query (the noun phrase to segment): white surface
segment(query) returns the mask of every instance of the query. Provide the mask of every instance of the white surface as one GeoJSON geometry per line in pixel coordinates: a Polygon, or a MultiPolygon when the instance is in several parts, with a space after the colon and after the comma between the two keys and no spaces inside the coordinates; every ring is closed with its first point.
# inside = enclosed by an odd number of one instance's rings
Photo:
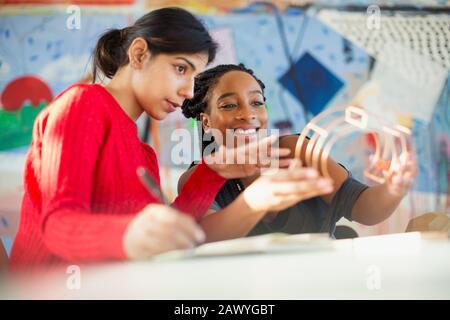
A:
{"type": "Polygon", "coordinates": [[[2,298],[91,299],[95,298],[150,299],[450,299],[450,241],[423,241],[418,233],[402,234],[336,241],[334,250],[302,251],[295,252],[196,258],[180,260],[165,260],[128,263],[114,263],[93,267],[81,267],[80,290],[68,290],[66,283],[70,276],[63,270],[49,279],[42,277],[32,285],[27,281],[27,287],[11,287],[0,291],[2,298]]]}

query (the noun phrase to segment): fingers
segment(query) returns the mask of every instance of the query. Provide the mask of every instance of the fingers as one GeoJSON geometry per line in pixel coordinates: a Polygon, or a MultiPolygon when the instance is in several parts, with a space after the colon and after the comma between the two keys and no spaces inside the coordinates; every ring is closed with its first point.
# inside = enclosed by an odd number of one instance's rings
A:
{"type": "MultiPolygon", "coordinates": [[[[196,223],[193,218],[187,215],[177,211],[171,208],[165,212],[156,212],[155,216],[159,221],[159,225],[160,233],[164,233],[168,235],[174,239],[182,247],[191,247],[196,244],[204,241],[205,236],[202,230],[196,223]]],[[[155,232],[154,228],[158,226],[155,223],[154,227],[147,231],[155,232]]]]}
{"type": "Polygon", "coordinates": [[[297,159],[283,159],[278,168],[272,168],[268,170],[264,170],[263,172],[265,176],[271,176],[272,181],[286,181],[293,180],[314,179],[319,177],[319,172],[315,168],[307,167],[302,167],[302,162],[297,159]]]}
{"type": "Polygon", "coordinates": [[[333,190],[318,189],[317,189],[306,192],[291,194],[280,195],[276,195],[277,200],[279,204],[285,204],[284,206],[283,207],[288,207],[290,205],[297,203],[301,201],[315,197],[316,197],[330,193],[333,190]],[[285,205],[290,204],[287,206],[285,205]]]}
{"type": "Polygon", "coordinates": [[[417,174],[417,168],[415,162],[411,160],[406,160],[397,167],[396,170],[391,170],[386,176],[386,182],[388,186],[390,193],[396,196],[404,196],[412,186],[414,183],[414,179],[417,174]]]}
{"type": "Polygon", "coordinates": [[[313,168],[292,168],[292,167],[288,169],[279,169],[271,178],[272,181],[298,181],[308,179],[314,179],[314,180],[319,178],[319,174],[317,170],[313,168]]]}
{"type": "Polygon", "coordinates": [[[299,159],[295,159],[295,158],[293,159],[287,159],[285,160],[290,160],[290,162],[289,169],[294,170],[296,168],[301,168],[302,166],[302,161],[299,159]]]}
{"type": "Polygon", "coordinates": [[[200,226],[196,223],[194,219],[186,214],[182,213],[178,214],[178,224],[181,231],[182,231],[181,234],[186,235],[189,240],[192,240],[197,244],[203,243],[205,240],[205,235],[203,231],[200,226]]]}
{"type": "Polygon", "coordinates": [[[411,160],[406,160],[400,164],[396,169],[397,170],[392,170],[385,175],[387,181],[393,184],[399,188],[408,188],[412,185],[415,178],[417,174],[417,167],[415,161],[411,160]]]}
{"type": "Polygon", "coordinates": [[[145,235],[143,238],[138,250],[138,258],[143,259],[149,258],[155,255],[174,250],[179,249],[173,244],[175,243],[168,242],[165,238],[160,235],[155,237],[156,234],[152,235],[145,235]]]}
{"type": "Polygon", "coordinates": [[[417,174],[417,167],[415,162],[413,161],[407,161],[400,169],[402,172],[403,173],[407,176],[415,177],[417,174]]]}
{"type": "Polygon", "coordinates": [[[301,161],[297,159],[287,158],[281,158],[278,160],[278,164],[277,166],[273,166],[267,167],[274,170],[265,170],[265,172],[272,174],[278,173],[280,171],[277,169],[286,169],[295,170],[296,168],[300,168],[302,167],[302,163],[301,161]]]}
{"type": "Polygon", "coordinates": [[[394,176],[393,178],[392,176],[391,182],[396,188],[403,189],[409,189],[412,185],[414,180],[413,177],[409,176],[394,176]]]}
{"type": "Polygon", "coordinates": [[[401,162],[397,165],[393,165],[391,166],[391,170],[383,172],[384,176],[386,180],[391,182],[396,183],[400,181],[398,178],[395,179],[396,182],[393,181],[394,176],[395,177],[403,177],[401,178],[407,181],[412,182],[414,177],[416,177],[417,173],[417,166],[414,160],[407,160],[403,162],[401,162]]]}
{"type": "Polygon", "coordinates": [[[292,151],[288,148],[282,148],[274,147],[273,144],[279,138],[274,135],[268,137],[263,138],[258,141],[253,141],[239,146],[235,148],[227,148],[221,144],[218,151],[214,153],[214,156],[210,155],[204,156],[204,160],[207,165],[223,177],[228,178],[241,178],[250,176],[256,174],[262,169],[269,168],[288,167],[290,163],[288,159],[282,159],[288,156],[292,151]]]}
{"type": "Polygon", "coordinates": [[[202,230],[191,217],[184,214],[167,206],[159,205],[148,205],[137,218],[131,231],[131,247],[129,256],[133,258],[147,258],[160,253],[180,249],[189,249],[204,241],[205,236],[202,230]]]}
{"type": "Polygon", "coordinates": [[[319,194],[324,194],[329,193],[333,191],[333,185],[331,179],[323,178],[319,178],[321,179],[313,180],[292,181],[288,182],[280,182],[273,186],[274,188],[274,195],[283,195],[292,194],[303,195],[308,193],[319,194]]]}
{"type": "MultiPolygon", "coordinates": [[[[291,150],[288,148],[284,148],[272,147],[268,149],[267,156],[269,158],[273,158],[278,159],[281,157],[285,157],[290,155],[291,154],[291,150]]],[[[263,148],[262,150],[264,150],[263,148]]],[[[264,153],[263,155],[265,155],[264,153]]]]}
{"type": "Polygon", "coordinates": [[[274,147],[273,144],[278,140],[278,136],[272,135],[267,137],[263,138],[256,142],[250,143],[246,149],[248,156],[252,157],[257,160],[257,164],[262,167],[270,166],[273,160],[277,160],[278,161],[280,157],[285,157],[291,154],[291,150],[288,148],[284,148],[274,147]]]}
{"type": "Polygon", "coordinates": [[[291,168],[293,162],[292,159],[280,159],[278,165],[279,168],[291,168]]]}
{"type": "Polygon", "coordinates": [[[323,195],[332,192],[334,188],[328,188],[316,187],[306,191],[303,188],[301,192],[292,192],[284,194],[277,194],[273,195],[272,203],[271,208],[273,210],[281,210],[293,205],[294,204],[304,200],[323,195]]]}

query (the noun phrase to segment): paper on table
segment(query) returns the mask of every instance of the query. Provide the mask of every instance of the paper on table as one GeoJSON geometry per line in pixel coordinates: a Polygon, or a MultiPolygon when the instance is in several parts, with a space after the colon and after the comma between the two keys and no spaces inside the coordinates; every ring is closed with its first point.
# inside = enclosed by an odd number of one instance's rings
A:
{"type": "Polygon", "coordinates": [[[224,255],[253,253],[264,252],[293,251],[291,250],[314,250],[319,248],[330,247],[331,242],[327,234],[302,234],[292,235],[281,233],[274,233],[265,235],[222,241],[210,243],[200,246],[194,250],[194,256],[224,255]]]}
{"type": "Polygon", "coordinates": [[[326,233],[319,233],[299,234],[293,235],[282,233],[273,233],[264,235],[241,238],[214,242],[201,245],[195,249],[189,250],[174,251],[160,255],[156,259],[197,257],[220,256],[248,254],[271,252],[304,251],[333,249],[332,241],[326,233]]]}

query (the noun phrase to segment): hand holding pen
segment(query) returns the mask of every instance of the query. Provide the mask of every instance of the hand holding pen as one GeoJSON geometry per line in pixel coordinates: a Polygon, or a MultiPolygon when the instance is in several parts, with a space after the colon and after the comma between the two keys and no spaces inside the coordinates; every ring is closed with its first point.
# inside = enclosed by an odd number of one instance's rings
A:
{"type": "Polygon", "coordinates": [[[155,181],[153,181],[144,169],[138,169],[138,173],[139,177],[149,191],[160,199],[163,204],[152,203],[146,206],[133,218],[126,228],[123,238],[123,249],[126,256],[130,259],[146,259],[158,254],[174,250],[180,250],[191,249],[206,239],[203,231],[198,225],[192,217],[177,210],[169,206],[169,202],[163,195],[155,181]]]}

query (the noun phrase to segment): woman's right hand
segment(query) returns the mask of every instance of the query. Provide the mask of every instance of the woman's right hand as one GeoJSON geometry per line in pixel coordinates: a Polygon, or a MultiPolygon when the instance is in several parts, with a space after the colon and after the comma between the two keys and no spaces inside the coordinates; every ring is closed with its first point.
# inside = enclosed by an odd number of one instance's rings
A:
{"type": "Polygon", "coordinates": [[[164,252],[180,249],[189,249],[204,241],[205,236],[203,231],[193,218],[175,209],[165,205],[157,204],[150,204],[140,211],[132,221],[128,225],[123,237],[123,246],[126,256],[130,259],[145,259],[164,252]]]}
{"type": "Polygon", "coordinates": [[[320,177],[317,169],[301,167],[299,161],[295,160],[290,160],[296,163],[288,169],[281,169],[269,170],[262,175],[243,191],[243,196],[248,206],[255,211],[280,211],[289,207],[300,201],[330,193],[333,191],[333,183],[332,179],[320,177]]]}
{"type": "Polygon", "coordinates": [[[213,170],[223,177],[229,179],[249,177],[259,173],[262,168],[284,166],[288,160],[282,158],[287,156],[292,152],[287,148],[279,148],[278,143],[278,137],[274,135],[239,145],[234,148],[228,148],[221,144],[217,152],[204,156],[204,162],[213,170]]]}

